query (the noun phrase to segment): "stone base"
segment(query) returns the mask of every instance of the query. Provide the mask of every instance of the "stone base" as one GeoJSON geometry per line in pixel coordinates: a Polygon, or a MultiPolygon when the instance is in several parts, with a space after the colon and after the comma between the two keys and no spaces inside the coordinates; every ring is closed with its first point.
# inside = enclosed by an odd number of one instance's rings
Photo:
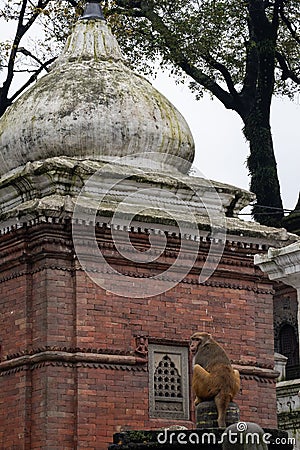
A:
{"type": "MultiPolygon", "coordinates": [[[[108,447],[109,450],[145,450],[155,448],[160,448],[166,450],[179,450],[185,447],[186,449],[217,450],[223,450],[222,443],[224,439],[222,436],[224,429],[206,429],[198,430],[179,430],[133,431],[129,431],[121,433],[116,433],[113,438],[113,444],[108,447]]],[[[288,436],[286,432],[276,429],[264,429],[265,433],[270,434],[268,450],[293,450],[293,446],[287,442],[288,436]],[[275,443],[279,438],[282,442],[281,444],[275,443]]]]}
{"type": "MultiPolygon", "coordinates": [[[[209,401],[201,402],[196,408],[196,428],[202,429],[213,428],[218,428],[218,421],[217,423],[218,414],[216,406],[213,400],[209,401]]],[[[239,422],[240,411],[238,406],[235,402],[231,402],[228,407],[226,415],[226,427],[233,424],[239,422]]]]}

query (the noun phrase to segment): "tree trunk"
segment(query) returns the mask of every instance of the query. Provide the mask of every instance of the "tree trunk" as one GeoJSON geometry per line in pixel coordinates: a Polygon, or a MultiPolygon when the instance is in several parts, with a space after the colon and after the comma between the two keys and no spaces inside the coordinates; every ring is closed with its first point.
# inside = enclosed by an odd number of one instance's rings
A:
{"type": "Polygon", "coordinates": [[[252,211],[255,220],[264,225],[279,227],[284,216],[275,156],[270,125],[270,112],[275,80],[275,55],[278,25],[278,13],[279,3],[274,2],[273,16],[271,21],[267,19],[264,2],[260,0],[252,0],[248,2],[249,20],[249,34],[252,40],[254,54],[249,54],[250,59],[254,57],[254,61],[249,60],[249,67],[255,62],[256,81],[253,98],[249,97],[251,89],[248,93],[247,105],[250,109],[242,116],[244,123],[244,134],[250,145],[250,155],[248,159],[248,166],[251,177],[250,190],[256,194],[257,204],[252,211]]]}
{"type": "Polygon", "coordinates": [[[277,165],[274,152],[272,136],[268,118],[264,118],[261,109],[256,104],[246,119],[244,119],[244,134],[250,145],[250,155],[248,158],[248,166],[251,178],[250,190],[256,194],[257,200],[257,204],[252,211],[254,217],[260,224],[277,227],[280,226],[283,218],[283,206],[281,198],[279,181],[277,171],[277,165]]]}

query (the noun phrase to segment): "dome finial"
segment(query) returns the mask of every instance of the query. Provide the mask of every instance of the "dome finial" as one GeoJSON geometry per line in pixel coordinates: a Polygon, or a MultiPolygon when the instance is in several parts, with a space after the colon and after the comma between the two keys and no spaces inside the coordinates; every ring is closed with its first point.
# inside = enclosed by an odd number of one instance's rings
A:
{"type": "Polygon", "coordinates": [[[86,2],[86,3],[83,14],[80,19],[81,20],[105,20],[100,4],[98,0],[90,0],[86,2]]]}

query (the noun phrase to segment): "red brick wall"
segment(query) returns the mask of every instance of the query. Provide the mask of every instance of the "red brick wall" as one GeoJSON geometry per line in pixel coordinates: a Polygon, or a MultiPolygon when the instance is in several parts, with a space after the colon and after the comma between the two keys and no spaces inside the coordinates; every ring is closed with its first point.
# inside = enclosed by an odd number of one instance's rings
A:
{"type": "MultiPolygon", "coordinates": [[[[1,248],[5,256],[1,269],[0,297],[1,331],[0,398],[0,426],[1,448],[39,449],[43,448],[64,449],[82,448],[105,449],[112,440],[112,435],[123,427],[151,429],[169,425],[171,421],[148,419],[148,364],[133,364],[76,360],[72,356],[75,352],[93,354],[133,355],[135,347],[135,335],[140,334],[148,335],[150,342],[187,345],[190,335],[197,330],[210,332],[224,346],[235,363],[250,367],[273,368],[273,326],[271,285],[252,264],[252,255],[257,252],[257,248],[247,249],[231,244],[227,247],[221,264],[212,278],[201,286],[197,281],[202,262],[201,257],[189,276],[171,290],[155,297],[145,298],[123,298],[105,291],[97,285],[80,269],[72,252],[70,230],[61,225],[40,225],[26,231],[26,235],[19,231],[18,239],[3,238],[1,248]],[[16,357],[25,357],[24,362],[17,362],[16,357]],[[27,252],[24,257],[25,235],[27,252]]],[[[276,408],[274,380],[248,372],[242,375],[242,391],[237,400],[241,408],[241,419],[258,422],[261,426],[276,427],[276,408]]],[[[135,268],[131,265],[129,269],[145,277],[154,273],[152,268],[135,268]]],[[[126,271],[126,264],[120,259],[119,271],[126,271]]],[[[111,277],[112,286],[120,281],[120,276],[111,277]]],[[[172,257],[162,257],[161,263],[172,262],[172,257]]],[[[192,426],[192,422],[184,422],[188,427],[192,426]]],[[[153,282],[144,278],[144,284],[153,282]]]]}
{"type": "Polygon", "coordinates": [[[32,405],[31,420],[30,424],[31,428],[31,436],[30,449],[55,448],[68,449],[74,448],[74,439],[76,435],[76,415],[77,397],[76,393],[77,389],[76,384],[76,369],[67,365],[60,365],[57,363],[46,363],[46,365],[41,367],[36,367],[32,372],[32,405]]]}
{"type": "Polygon", "coordinates": [[[30,389],[25,372],[21,372],[17,373],[11,373],[0,377],[0,449],[22,449],[29,448],[27,439],[28,438],[26,426],[28,423],[28,414],[30,414],[30,401],[28,389],[30,389]]]}

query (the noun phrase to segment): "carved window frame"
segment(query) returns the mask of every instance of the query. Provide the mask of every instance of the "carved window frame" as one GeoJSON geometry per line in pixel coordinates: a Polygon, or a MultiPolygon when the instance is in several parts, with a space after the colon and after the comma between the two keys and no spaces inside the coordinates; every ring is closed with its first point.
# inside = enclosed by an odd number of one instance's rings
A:
{"type": "Polygon", "coordinates": [[[189,408],[189,368],[188,349],[185,347],[150,344],[149,347],[149,417],[154,418],[184,420],[189,420],[190,413],[189,408]],[[158,382],[158,376],[163,368],[167,370],[159,389],[158,382]],[[165,363],[166,367],[163,366],[165,363]]]}

